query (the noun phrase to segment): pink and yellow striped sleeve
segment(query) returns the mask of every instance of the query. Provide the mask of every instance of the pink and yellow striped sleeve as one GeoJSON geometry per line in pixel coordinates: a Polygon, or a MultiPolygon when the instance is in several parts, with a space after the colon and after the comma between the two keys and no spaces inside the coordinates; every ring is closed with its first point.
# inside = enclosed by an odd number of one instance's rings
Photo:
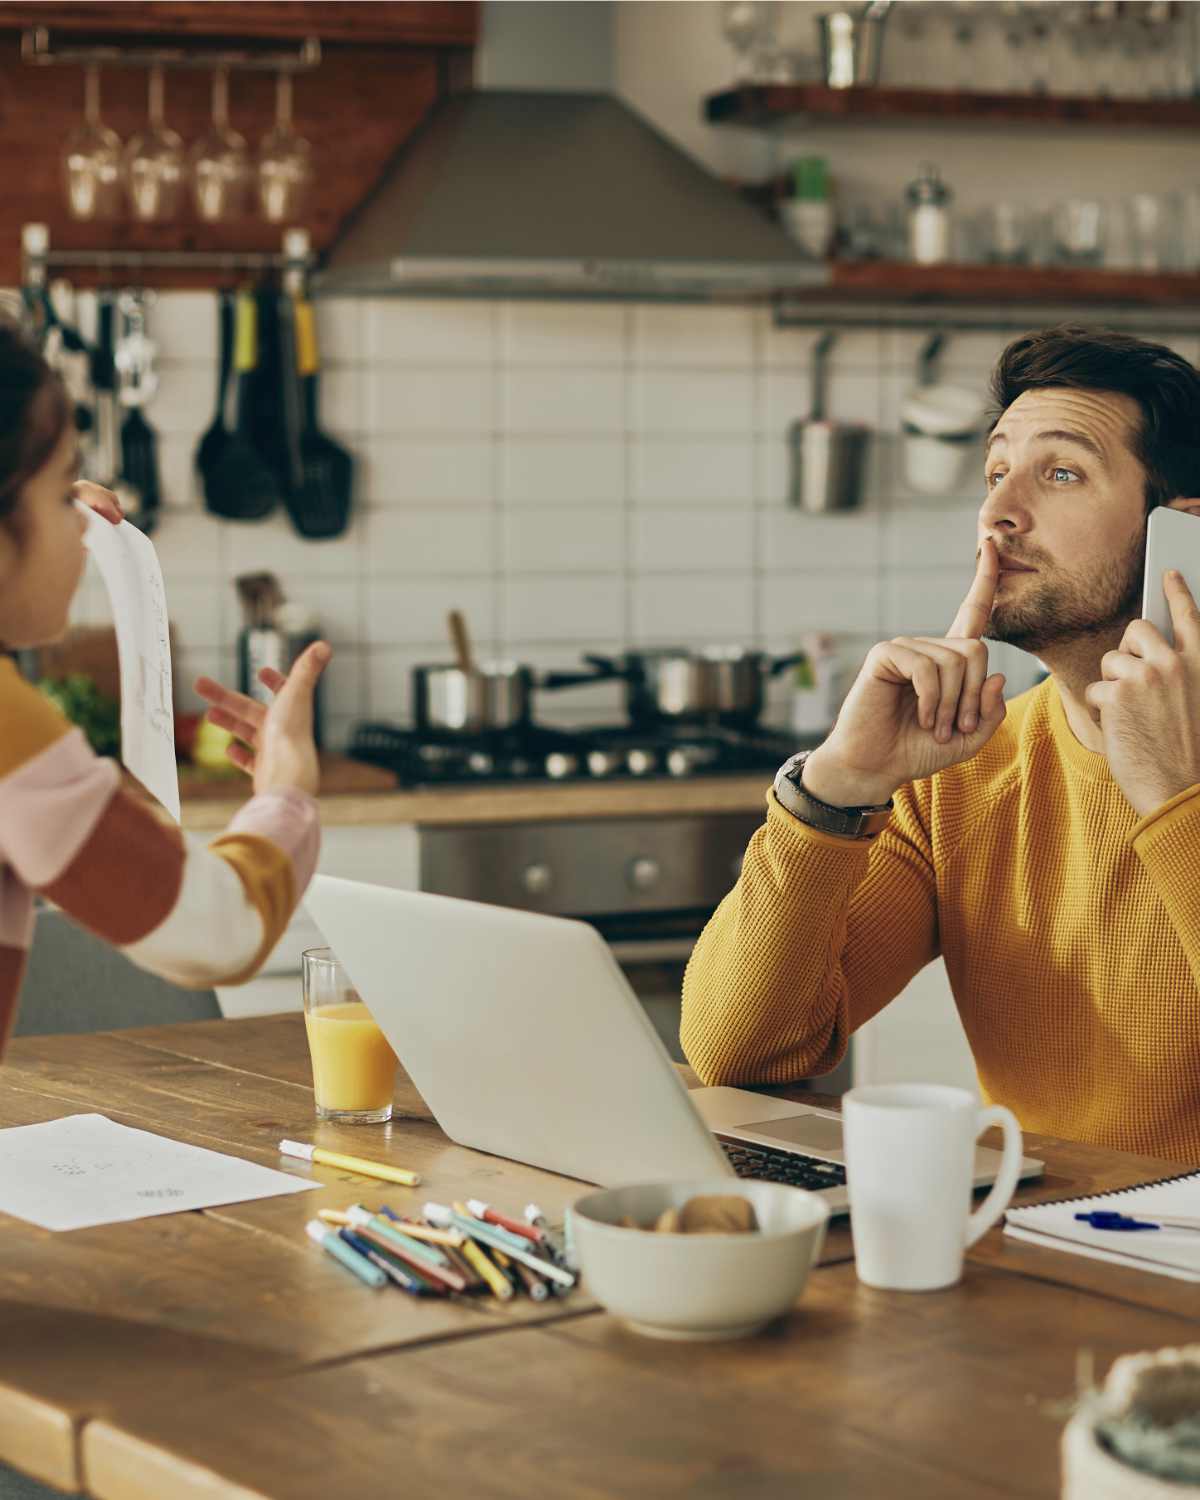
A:
{"type": "Polygon", "coordinates": [[[145,968],[188,988],[235,984],[250,977],[278,941],[315,868],[319,847],[319,825],[314,800],[298,791],[274,791],[251,798],[221,835],[206,846],[191,838],[145,802],[120,788],[117,765],[94,756],[84,737],[7,662],[0,662],[0,868],[0,930],[0,1049],[11,1027],[30,926],[28,889],[37,891],[145,968]]]}

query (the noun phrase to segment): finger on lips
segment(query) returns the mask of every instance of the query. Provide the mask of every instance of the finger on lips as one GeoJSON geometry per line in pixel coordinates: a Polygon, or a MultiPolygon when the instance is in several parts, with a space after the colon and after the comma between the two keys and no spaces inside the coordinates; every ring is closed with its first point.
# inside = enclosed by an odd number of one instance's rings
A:
{"type": "Polygon", "coordinates": [[[991,538],[985,538],[980,546],[975,577],[963,601],[947,634],[956,638],[979,638],[987,624],[991,611],[999,576],[999,557],[991,538]]]}

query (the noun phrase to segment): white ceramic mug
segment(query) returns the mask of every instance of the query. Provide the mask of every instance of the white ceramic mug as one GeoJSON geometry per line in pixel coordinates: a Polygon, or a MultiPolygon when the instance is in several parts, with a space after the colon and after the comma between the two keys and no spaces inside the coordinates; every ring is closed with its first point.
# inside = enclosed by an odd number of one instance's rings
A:
{"type": "Polygon", "coordinates": [[[1022,1137],[1016,1117],[1005,1106],[980,1107],[977,1099],[964,1089],[938,1085],[901,1084],[860,1087],[847,1092],[843,1101],[844,1148],[858,1279],[870,1286],[909,1291],[934,1290],[960,1281],[964,1254],[1002,1215],[1016,1189],[1022,1156],[1022,1137]],[[993,1124],[1004,1129],[1003,1154],[998,1177],[981,1207],[970,1213],[976,1137],[993,1124]]]}

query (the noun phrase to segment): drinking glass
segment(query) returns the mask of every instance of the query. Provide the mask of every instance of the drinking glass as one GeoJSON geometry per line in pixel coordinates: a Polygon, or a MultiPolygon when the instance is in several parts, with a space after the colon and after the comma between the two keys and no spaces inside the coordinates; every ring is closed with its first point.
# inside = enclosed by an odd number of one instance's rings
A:
{"type": "Polygon", "coordinates": [[[1059,264],[1081,266],[1098,266],[1102,262],[1105,245],[1105,220],[1103,204],[1096,199],[1068,198],[1057,205],[1053,214],[1053,236],[1055,257],[1059,264]]]}
{"type": "Polygon", "coordinates": [[[778,0],[724,0],[720,10],[722,34],[736,53],[734,81],[739,83],[764,82],[764,71],[771,72],[775,64],[777,49],[776,35],[779,13],[778,0]]]}
{"type": "Polygon", "coordinates": [[[260,143],[258,165],[258,188],[260,208],[264,218],[273,223],[283,223],[294,219],[300,212],[311,182],[311,153],[309,143],[293,131],[292,124],[292,79],[289,73],[281,72],[277,79],[275,124],[260,143]]]}
{"type": "Polygon", "coordinates": [[[1027,209],[1022,203],[1011,201],[996,201],[987,206],[980,214],[978,220],[979,249],[982,259],[993,264],[1026,264],[1030,257],[1030,217],[1027,209]]]}
{"type": "Polygon", "coordinates": [[[100,83],[98,66],[92,64],[85,69],[85,107],[83,123],[71,131],[64,143],[61,156],[68,212],[74,220],[112,219],[119,213],[121,201],[122,145],[119,135],[102,123],[100,116],[100,83]]]}
{"type": "Polygon", "coordinates": [[[1179,262],[1178,231],[1178,204],[1170,194],[1137,193],[1130,196],[1126,205],[1128,229],[1129,263],[1134,269],[1150,273],[1174,269],[1179,262]]]}
{"type": "Polygon", "coordinates": [[[251,170],[244,137],[230,127],[228,116],[228,70],[218,67],[213,75],[212,120],[209,130],[195,142],[189,153],[189,169],[196,215],[205,222],[215,222],[238,217],[246,212],[251,176],[251,170]]]}
{"type": "Polygon", "coordinates": [[[305,950],[302,955],[303,1001],[313,1075],[316,1117],[346,1123],[381,1123],[391,1119],[397,1061],[394,1052],[329,947],[305,950]]]}
{"type": "Polygon", "coordinates": [[[129,141],[125,149],[124,168],[127,193],[134,218],[144,222],[165,221],[174,217],[178,207],[186,170],[185,154],[181,137],[164,123],[164,77],[162,67],[156,65],[149,71],[148,128],[129,141]]]}

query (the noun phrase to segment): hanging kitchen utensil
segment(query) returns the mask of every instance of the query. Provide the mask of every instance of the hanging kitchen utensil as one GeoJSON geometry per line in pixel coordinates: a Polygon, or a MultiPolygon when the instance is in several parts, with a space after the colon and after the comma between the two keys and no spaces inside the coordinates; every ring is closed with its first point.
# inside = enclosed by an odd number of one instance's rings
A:
{"type": "Polygon", "coordinates": [[[814,513],[852,509],[860,502],[869,434],[867,426],[830,421],[825,417],[828,355],[838,335],[828,330],[816,340],[812,358],[812,397],[810,415],[793,423],[788,431],[792,452],[792,479],[789,504],[814,513]]]}
{"type": "Polygon", "coordinates": [[[320,429],[318,421],[319,359],[312,304],[298,298],[293,305],[298,377],[302,406],[299,452],[302,474],[300,487],[288,500],[288,508],[299,534],[313,539],[333,537],[343,533],[348,524],[353,491],[354,459],[349,452],[320,429]]]}
{"type": "Polygon", "coordinates": [[[118,401],[129,410],[120,428],[121,475],[140,497],[139,507],[127,515],[127,519],[148,535],[155,527],[161,498],[156,434],[144,415],[143,409],[157,389],[158,379],[154,367],[155,347],[146,334],[146,306],[144,293],[129,290],[120,294],[118,305],[125,326],[116,347],[114,361],[118,375],[118,401]]]}
{"type": "Polygon", "coordinates": [[[74,290],[69,282],[57,278],[50,286],[24,287],[21,296],[29,326],[34,329],[44,358],[59,375],[74,406],[77,431],[85,432],[91,429],[94,418],[88,399],[94,351],[74,324],[74,290]]]}
{"type": "Polygon", "coordinates": [[[235,305],[232,292],[223,289],[218,295],[218,376],[216,406],[212,422],[201,437],[194,454],[194,465],[200,480],[202,490],[207,496],[208,478],[230,436],[226,421],[226,408],[228,404],[233,360],[235,305]]]}
{"type": "Polygon", "coordinates": [[[448,613],[447,621],[458,669],[465,673],[469,673],[475,671],[475,666],[470,638],[465,619],[461,611],[453,610],[448,613]]]}
{"type": "Polygon", "coordinates": [[[281,343],[288,331],[281,324],[281,297],[273,283],[264,282],[253,295],[256,312],[256,361],[246,398],[246,408],[239,416],[239,429],[254,443],[261,461],[273,475],[277,497],[282,499],[300,484],[298,440],[298,421],[293,425],[294,407],[290,407],[285,385],[288,366],[283,363],[281,343]]]}
{"type": "Polygon", "coordinates": [[[243,290],[236,297],[234,329],[234,355],[236,414],[234,427],[221,443],[214,436],[204,456],[202,470],[206,507],[213,513],[231,520],[259,520],[271,513],[279,499],[279,487],[274,474],[262,458],[254,439],[254,403],[258,348],[257,303],[252,293],[243,290]]]}
{"type": "Polygon", "coordinates": [[[92,381],[96,403],[95,442],[90,456],[89,477],[114,491],[125,514],[136,514],[141,507],[141,497],[123,478],[118,426],[117,374],[114,359],[114,327],[115,309],[111,291],[100,291],[97,303],[97,342],[93,352],[92,381]]]}

